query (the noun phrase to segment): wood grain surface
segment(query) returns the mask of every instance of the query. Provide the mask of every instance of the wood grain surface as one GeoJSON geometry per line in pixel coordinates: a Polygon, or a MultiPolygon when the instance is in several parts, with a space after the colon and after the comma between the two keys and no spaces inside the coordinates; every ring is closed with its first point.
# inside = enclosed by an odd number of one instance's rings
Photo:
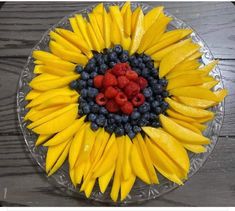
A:
{"type": "MultiPolygon", "coordinates": [[[[0,10],[0,205],[5,206],[98,206],[102,205],[87,200],[69,197],[56,187],[50,183],[44,173],[32,160],[30,154],[26,148],[24,141],[19,128],[16,113],[16,93],[19,76],[30,52],[33,47],[47,29],[58,21],[64,16],[75,11],[91,5],[93,3],[83,2],[6,2],[0,10]]],[[[235,160],[235,85],[235,8],[233,4],[228,2],[150,2],[151,5],[164,5],[169,12],[188,23],[198,32],[208,45],[215,57],[220,59],[220,67],[222,75],[222,79],[225,86],[229,91],[229,95],[225,101],[225,117],[218,144],[206,163],[197,174],[192,177],[185,185],[155,200],[152,200],[141,205],[142,206],[235,206],[235,168],[234,164],[235,160]]]]}

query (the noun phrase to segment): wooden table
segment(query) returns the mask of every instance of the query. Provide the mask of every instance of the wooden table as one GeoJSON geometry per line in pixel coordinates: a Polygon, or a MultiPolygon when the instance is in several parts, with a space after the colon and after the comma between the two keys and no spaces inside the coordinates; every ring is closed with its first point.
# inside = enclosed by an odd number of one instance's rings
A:
{"type": "MultiPolygon", "coordinates": [[[[54,24],[64,16],[76,10],[91,5],[91,3],[85,2],[40,2],[31,2],[23,3],[7,2],[2,7],[0,11],[0,203],[4,206],[12,206],[16,205],[29,206],[91,206],[91,203],[81,199],[68,197],[48,182],[47,178],[40,168],[31,160],[30,155],[25,146],[18,124],[16,112],[16,95],[17,85],[20,73],[32,48],[48,28],[54,24]]],[[[200,171],[189,180],[185,186],[181,187],[174,191],[157,199],[142,204],[142,206],[235,206],[235,129],[235,100],[232,98],[235,97],[235,9],[233,4],[229,2],[188,2],[180,3],[176,2],[160,3],[151,2],[150,5],[158,5],[163,4],[169,12],[182,19],[194,28],[209,46],[214,56],[220,60],[220,67],[224,84],[229,91],[229,95],[226,99],[225,117],[218,144],[209,159],[200,171]]]]}

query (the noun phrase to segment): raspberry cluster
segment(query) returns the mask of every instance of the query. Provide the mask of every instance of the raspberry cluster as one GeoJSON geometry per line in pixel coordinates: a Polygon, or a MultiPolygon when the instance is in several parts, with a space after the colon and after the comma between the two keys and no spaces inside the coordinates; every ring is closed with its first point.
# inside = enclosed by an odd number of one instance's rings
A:
{"type": "Polygon", "coordinates": [[[141,127],[145,126],[160,127],[159,117],[160,112],[164,114],[169,105],[163,99],[168,96],[168,92],[166,91],[167,81],[165,78],[159,79],[158,74],[158,69],[154,68],[154,64],[150,57],[145,54],[135,54],[130,56],[128,51],[123,50],[120,45],[117,45],[109,49],[104,49],[103,53],[94,52],[94,56],[89,61],[85,67],[79,66],[76,67],[76,71],[80,76],[79,80],[72,81],[69,88],[77,90],[80,95],[78,103],[79,103],[79,115],[87,115],[86,121],[91,121],[91,129],[95,131],[100,127],[104,127],[107,132],[114,133],[118,136],[126,134],[132,139],[138,132],[141,132],[141,127]]]}
{"type": "Polygon", "coordinates": [[[137,107],[141,105],[145,102],[145,98],[141,91],[146,88],[148,84],[147,80],[142,77],[139,77],[137,73],[133,71],[128,63],[118,63],[112,68],[107,70],[104,75],[99,75],[95,76],[94,81],[94,86],[99,89],[99,93],[96,97],[96,103],[99,105],[104,106],[108,111],[113,113],[117,113],[121,111],[125,114],[130,115],[133,111],[134,107],[137,107]]]}

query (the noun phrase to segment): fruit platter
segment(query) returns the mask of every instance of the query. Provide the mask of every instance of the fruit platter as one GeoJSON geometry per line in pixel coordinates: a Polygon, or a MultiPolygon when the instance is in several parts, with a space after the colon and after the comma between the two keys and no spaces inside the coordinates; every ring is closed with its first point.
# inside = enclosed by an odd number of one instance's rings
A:
{"type": "Polygon", "coordinates": [[[102,202],[119,203],[134,203],[155,198],[184,184],[203,165],[215,146],[223,120],[224,108],[223,101],[227,94],[227,90],[223,86],[218,65],[219,61],[214,59],[205,43],[192,28],[166,11],[163,6],[151,7],[146,4],[127,2],[123,3],[101,3],[69,15],[48,30],[33,49],[20,78],[17,100],[18,117],[24,138],[33,158],[45,172],[50,180],[60,186],[66,193],[102,202]]]}

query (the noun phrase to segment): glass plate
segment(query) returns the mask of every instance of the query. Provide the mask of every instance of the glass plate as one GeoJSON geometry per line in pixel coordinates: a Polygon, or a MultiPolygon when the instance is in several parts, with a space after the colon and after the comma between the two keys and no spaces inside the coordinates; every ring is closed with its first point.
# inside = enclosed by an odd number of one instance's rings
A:
{"type": "MultiPolygon", "coordinates": [[[[17,94],[17,109],[19,122],[24,138],[32,157],[43,170],[45,169],[45,160],[46,150],[43,146],[35,147],[34,144],[37,136],[26,128],[28,122],[22,121],[27,112],[25,97],[31,88],[28,85],[34,75],[33,71],[34,67],[32,51],[20,76],[17,94]]],[[[191,165],[188,177],[189,178],[197,172],[202,166],[212,151],[216,144],[223,121],[224,111],[224,102],[222,102],[218,105],[210,109],[216,114],[214,120],[208,123],[208,127],[204,134],[211,139],[211,144],[206,146],[207,152],[200,154],[195,154],[189,153],[191,165]]],[[[139,180],[137,180],[128,197],[122,202],[114,203],[116,204],[123,205],[133,203],[140,203],[144,201],[156,198],[178,187],[177,185],[158,174],[159,175],[160,185],[147,185],[139,180]]],[[[72,196],[85,198],[84,194],[79,192],[79,189],[74,188],[70,180],[68,172],[68,165],[66,162],[55,174],[50,177],[49,181],[50,181],[58,186],[67,194],[72,196]]],[[[70,17],[77,13],[80,13],[85,16],[90,12],[95,5],[91,6],[93,7],[86,8],[80,11],[77,11],[65,17],[46,32],[41,39],[32,50],[38,49],[43,50],[48,50],[49,37],[48,35],[50,31],[57,27],[71,29],[68,19],[70,17]]],[[[203,54],[201,61],[203,65],[208,64],[213,58],[213,56],[206,44],[198,35],[195,30],[191,35],[193,41],[201,46],[201,51],[203,54]]],[[[103,194],[99,191],[98,185],[96,184],[91,195],[90,199],[96,201],[114,204],[109,196],[110,188],[103,194]]],[[[170,30],[177,28],[192,28],[185,23],[169,13],[165,10],[165,14],[172,17],[173,19],[168,28],[170,30]]],[[[213,90],[218,90],[223,88],[219,67],[218,66],[210,73],[213,77],[220,81],[213,90]]],[[[145,13],[153,8],[147,4],[139,3],[132,3],[132,9],[134,9],[140,5],[145,13]]],[[[108,8],[108,6],[118,4],[122,7],[123,3],[104,3],[105,7],[108,8]]]]}

